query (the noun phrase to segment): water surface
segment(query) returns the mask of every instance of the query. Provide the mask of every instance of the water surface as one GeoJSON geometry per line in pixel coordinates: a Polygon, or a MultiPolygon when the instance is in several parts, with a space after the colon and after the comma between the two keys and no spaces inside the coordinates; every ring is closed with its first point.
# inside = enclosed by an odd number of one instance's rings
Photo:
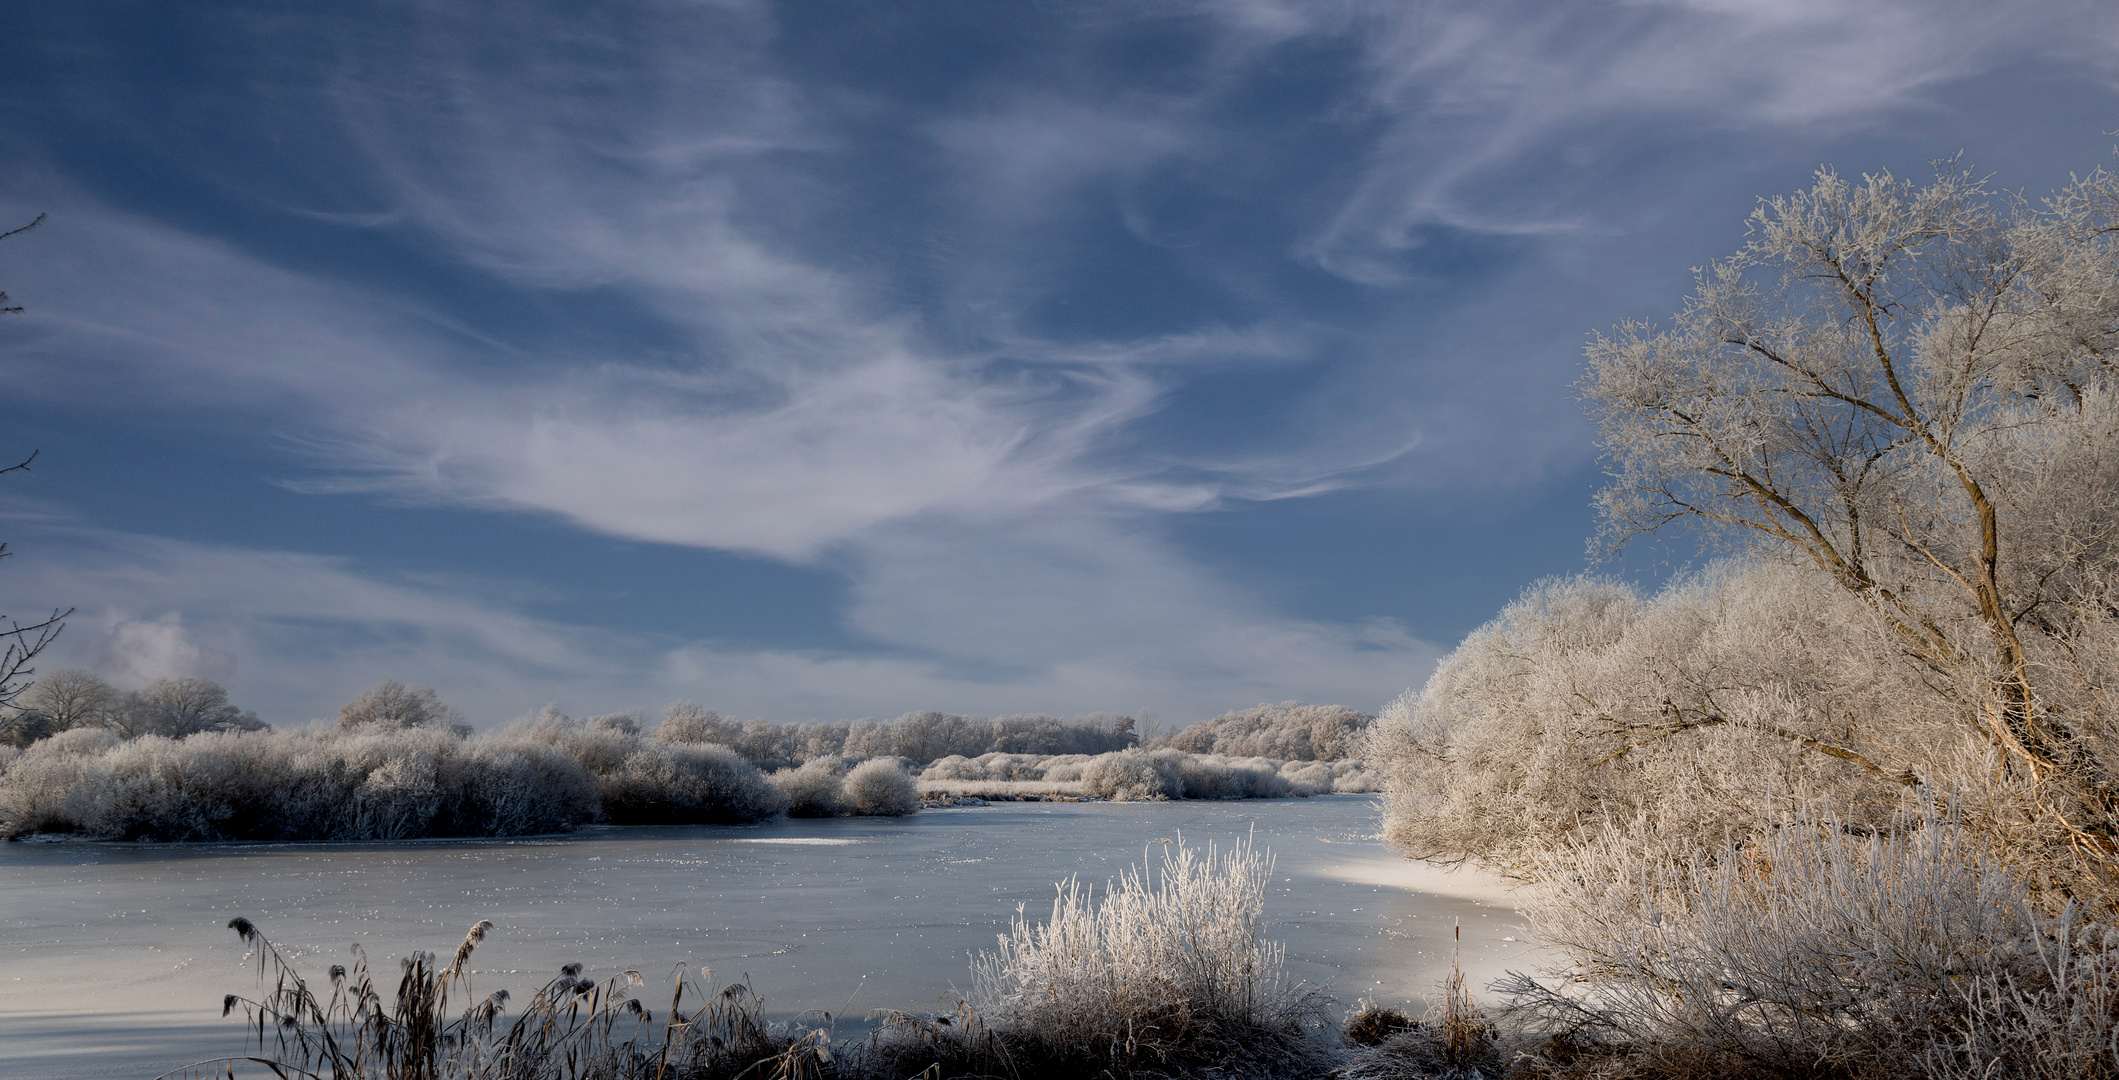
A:
{"type": "Polygon", "coordinates": [[[1050,910],[1054,882],[1073,873],[1100,885],[1165,837],[1226,844],[1251,834],[1279,860],[1267,916],[1296,973],[1342,999],[1420,1004],[1450,964],[1452,924],[1462,923],[1464,964],[1476,988],[1507,968],[1534,965],[1504,893],[1485,879],[1420,871],[1373,839],[1377,808],[1366,795],[1302,800],[1199,803],[1030,803],[924,812],[907,818],[783,821],[754,827],[590,828],[566,837],[351,845],[0,844],[0,1078],[150,1077],[177,1065],[241,1051],[240,1022],[219,1017],[222,994],[254,992],[257,961],[225,923],[246,915],[317,981],[356,941],[394,982],[397,957],[415,948],[446,952],[481,918],[497,925],[470,965],[480,993],[505,986],[521,998],[570,961],[599,978],[631,967],[660,982],[679,961],[751,982],[776,1017],[819,1008],[845,1017],[844,1034],[871,1008],[942,1011],[969,985],[969,955],[991,946],[1020,908],[1035,916],[1050,910]]]}

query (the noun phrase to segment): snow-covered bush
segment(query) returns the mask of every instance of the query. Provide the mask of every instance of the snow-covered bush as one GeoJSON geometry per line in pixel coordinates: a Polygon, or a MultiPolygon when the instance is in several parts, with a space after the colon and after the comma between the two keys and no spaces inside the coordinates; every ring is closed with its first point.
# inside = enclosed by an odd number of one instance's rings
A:
{"type": "Polygon", "coordinates": [[[633,750],[615,772],[601,779],[600,789],[603,819],[615,825],[755,822],[769,818],[787,808],[788,800],[753,764],[726,746],[651,743],[633,750]]]}
{"type": "Polygon", "coordinates": [[[1043,924],[1018,917],[996,951],[980,955],[974,966],[974,1003],[984,1018],[1033,1044],[1045,1056],[1084,1063],[1080,1075],[1165,1075],[1190,1064],[1270,1061],[1295,1073],[1322,1073],[1311,1036],[1323,1020],[1323,997],[1285,972],[1282,947],[1266,939],[1262,915],[1273,859],[1244,842],[1228,850],[1200,849],[1181,843],[1167,847],[1159,866],[1130,868],[1100,896],[1074,878],[1061,883],[1050,916],[1043,924]]]}
{"type": "Polygon", "coordinates": [[[1594,1038],[1620,1039],[1654,1053],[1676,1052],[1787,1075],[1821,1070],[1852,1076],[2103,1076],[2119,1064],[2119,929],[2092,923],[2074,906],[2045,917],[2021,880],[1985,855],[1979,840],[1930,804],[1900,816],[1883,832],[1856,831],[1831,816],[1763,833],[1745,845],[1675,858],[1676,846],[1649,825],[1602,828],[1538,859],[1540,886],[1522,904],[1533,928],[1567,958],[1548,984],[1515,981],[1518,1016],[1594,1038]]]}
{"type": "Polygon", "coordinates": [[[1183,754],[1172,751],[1159,751],[1154,755],[1157,761],[1174,768],[1179,779],[1178,797],[1193,799],[1283,798],[1294,796],[1307,796],[1313,792],[1307,788],[1297,788],[1279,774],[1279,763],[1267,759],[1183,754]]]}
{"type": "MultiPolygon", "coordinates": [[[[1182,784],[1174,765],[1167,765],[1145,752],[1136,749],[1096,756],[1081,766],[1080,779],[1083,795],[1120,801],[1137,801],[1166,799],[1181,796],[1182,784]]],[[[1054,770],[1048,770],[1047,775],[1050,779],[1054,770]]]]}
{"type": "Polygon", "coordinates": [[[926,780],[998,780],[1007,778],[984,766],[981,762],[958,755],[951,755],[934,762],[922,771],[920,778],[926,780]]]}
{"type": "Polygon", "coordinates": [[[11,833],[66,832],[104,839],[209,840],[367,840],[425,836],[514,835],[562,831],[591,820],[598,810],[595,780],[573,759],[547,744],[494,737],[463,738],[429,729],[403,729],[351,734],[328,728],[281,732],[206,732],[179,739],[151,735],[124,742],[108,730],[76,729],[37,744],[0,774],[0,827],[11,833]]]}
{"type": "Polygon", "coordinates": [[[1908,778],[1940,775],[1960,743],[1928,719],[1932,698],[1895,658],[1896,648],[1849,596],[1795,568],[1764,562],[1722,562],[1676,581],[1650,598],[1619,582],[1585,577],[1541,581],[1444,659],[1423,689],[1392,702],[1370,730],[1361,756],[1389,777],[1384,833],[1412,855],[1449,860],[1475,859],[1507,874],[1527,875],[1531,861],[1582,828],[1652,816],[1676,836],[1714,837],[1787,818],[1804,798],[1827,798],[1867,823],[1892,812],[1908,778]]]}
{"type": "Polygon", "coordinates": [[[798,768],[781,769],[770,774],[769,781],[779,789],[788,802],[788,814],[793,817],[820,817],[837,816],[845,811],[842,788],[847,769],[844,761],[835,755],[813,757],[798,768]]]}
{"type": "Polygon", "coordinates": [[[917,789],[902,763],[889,757],[868,760],[853,768],[846,776],[842,785],[842,800],[855,815],[898,816],[915,812],[921,803],[917,789]]]}
{"type": "Polygon", "coordinates": [[[1333,790],[1334,774],[1330,763],[1291,761],[1281,765],[1280,776],[1291,784],[1300,786],[1313,793],[1329,792],[1333,790]]]}
{"type": "Polygon", "coordinates": [[[1061,755],[1046,759],[1041,764],[1043,774],[1039,779],[1059,783],[1079,782],[1088,763],[1095,759],[1091,755],[1061,755]]]}
{"type": "Polygon", "coordinates": [[[1046,779],[1045,772],[1046,763],[1055,760],[1073,760],[1073,756],[1042,755],[1038,754],[993,752],[976,758],[976,762],[997,779],[1013,781],[1037,781],[1046,779]]]}
{"type": "Polygon", "coordinates": [[[12,833],[66,832],[107,839],[208,840],[368,840],[431,836],[516,835],[564,831],[600,817],[630,825],[761,820],[779,811],[784,799],[749,762],[722,747],[654,743],[640,737],[631,719],[620,714],[577,721],[549,708],[497,734],[467,736],[434,727],[364,723],[281,732],[206,732],[179,739],[150,735],[127,741],[104,728],[77,728],[38,742],[0,773],[0,828],[12,833]]]}

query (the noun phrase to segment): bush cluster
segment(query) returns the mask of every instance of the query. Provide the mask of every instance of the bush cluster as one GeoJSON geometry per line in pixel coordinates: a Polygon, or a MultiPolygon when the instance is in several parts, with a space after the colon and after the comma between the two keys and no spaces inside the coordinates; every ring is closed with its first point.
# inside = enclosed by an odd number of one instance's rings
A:
{"type": "Polygon", "coordinates": [[[68,833],[101,839],[342,841],[447,836],[496,836],[561,832],[598,819],[629,825],[758,821],[780,812],[786,800],[746,759],[723,747],[660,744],[642,737],[629,717],[574,719],[549,709],[497,733],[469,735],[448,727],[371,722],[283,731],[208,731],[177,738],[151,734],[127,740],[107,727],[77,727],[37,742],[0,764],[0,826],[7,834],[68,833]]]}
{"type": "Polygon", "coordinates": [[[786,799],[790,817],[826,817],[847,815],[898,816],[914,812],[920,807],[920,796],[904,762],[894,758],[877,758],[855,764],[834,755],[817,756],[797,768],[779,769],[768,778],[786,799]]]}
{"type": "Polygon", "coordinates": [[[1343,706],[1307,705],[1291,701],[1277,705],[1261,704],[1249,709],[1233,711],[1184,729],[1169,739],[1169,747],[1189,753],[1309,761],[1332,761],[1358,756],[1359,738],[1375,717],[1343,706]]]}
{"type": "Polygon", "coordinates": [[[1356,759],[1328,762],[1193,754],[1169,748],[1152,750],[1132,749],[1098,755],[1058,755],[1044,758],[1031,755],[989,754],[974,758],[951,756],[932,763],[920,775],[920,781],[957,784],[1046,782],[1079,784],[1081,795],[1118,800],[1274,798],[1299,797],[1332,792],[1378,791],[1381,779],[1356,759]]]}
{"type": "Polygon", "coordinates": [[[509,737],[462,738],[451,733],[419,730],[350,734],[327,729],[280,732],[207,732],[176,739],[154,734],[124,741],[108,729],[80,728],[37,742],[8,764],[0,779],[0,827],[10,834],[69,833],[98,839],[185,841],[226,840],[339,841],[561,832],[596,817],[597,781],[576,761],[552,745],[509,737]]]}
{"type": "Polygon", "coordinates": [[[930,711],[909,713],[889,721],[863,719],[848,723],[826,722],[777,724],[761,720],[739,722],[687,701],[671,706],[653,737],[663,741],[728,745],[764,769],[795,768],[822,755],[856,758],[899,758],[917,764],[952,756],[976,757],[992,753],[1031,755],[1094,754],[1121,750],[1138,742],[1132,717],[1089,716],[1066,720],[1040,714],[979,718],[930,711]]]}

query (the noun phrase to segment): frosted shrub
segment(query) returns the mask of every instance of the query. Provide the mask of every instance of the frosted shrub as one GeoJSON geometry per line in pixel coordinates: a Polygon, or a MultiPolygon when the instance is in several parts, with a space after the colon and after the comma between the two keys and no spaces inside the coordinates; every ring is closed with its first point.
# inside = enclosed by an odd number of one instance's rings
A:
{"type": "Polygon", "coordinates": [[[993,778],[1012,781],[1037,781],[1046,779],[1044,763],[1052,758],[1044,755],[996,752],[983,755],[975,759],[978,764],[989,772],[993,778]]]}
{"type": "Polygon", "coordinates": [[[594,819],[598,808],[596,785],[578,762],[559,748],[527,740],[496,739],[468,741],[460,799],[448,808],[454,820],[452,835],[517,835],[562,832],[594,819]]]}
{"type": "Polygon", "coordinates": [[[977,761],[958,755],[951,755],[935,762],[922,771],[920,778],[924,780],[944,781],[949,780],[992,780],[1004,778],[977,761]]]}
{"type": "Polygon", "coordinates": [[[1081,782],[1083,771],[1093,758],[1085,755],[1061,755],[1043,760],[1040,779],[1057,783],[1081,782]]]}
{"type": "Polygon", "coordinates": [[[1329,764],[1316,762],[1303,762],[1289,761],[1281,767],[1281,776],[1291,784],[1300,786],[1312,792],[1328,792],[1333,790],[1333,769],[1329,764]]]}
{"type": "Polygon", "coordinates": [[[600,789],[604,820],[619,825],[654,824],[745,823],[769,819],[787,806],[787,798],[747,760],[723,745],[647,745],[631,753],[617,771],[603,779],[600,789]]]}
{"type": "Polygon", "coordinates": [[[742,741],[742,725],[724,718],[716,712],[689,702],[680,702],[669,707],[662,722],[653,732],[651,738],[656,742],[666,744],[717,744],[734,748],[742,741]]]}
{"type": "Polygon", "coordinates": [[[1619,828],[1604,829],[1539,860],[1544,885],[1522,906],[1536,931],[1566,955],[1562,983],[1586,988],[1577,999],[1517,978],[1518,1012],[1559,1028],[1609,1032],[1651,1051],[1702,1052],[1784,1073],[1828,1071],[1851,1076],[2109,1075],[2119,1064],[2119,935],[2083,921],[2072,907],[2052,919],[2040,918],[2023,883],[1983,857],[1964,827],[1931,811],[1903,817],[1887,832],[1862,836],[1832,818],[1766,832],[1742,849],[1675,859],[1667,839],[1619,828]]]}
{"type": "Polygon", "coordinates": [[[1189,1063],[1212,1062],[1244,1072],[1269,1073],[1299,1061],[1316,1066],[1310,1035],[1323,1020],[1323,997],[1285,973],[1282,947],[1265,939],[1262,912],[1274,861],[1245,842],[1228,849],[1167,846],[1159,866],[1131,867],[1100,896],[1073,877],[1061,883],[1049,919],[1041,924],[1019,917],[994,952],[980,954],[974,964],[974,1003],[988,1019],[1038,1046],[1048,1056],[1085,1063],[1082,1075],[1180,1068],[1189,1063]]]}
{"type": "Polygon", "coordinates": [[[1810,573],[1770,562],[1718,562],[1646,599],[1622,583],[1586,577],[1541,581],[1444,659],[1423,689],[1391,703],[1370,730],[1362,756],[1389,777],[1384,834],[1415,857],[1479,861],[1506,874],[1530,876],[1530,862],[1580,829],[1652,815],[1674,836],[1715,837],[1799,813],[1795,791],[1832,801],[1867,825],[1888,817],[1912,777],[1948,775],[1944,761],[1958,743],[1931,715],[1948,707],[1897,659],[1898,649],[1853,600],[1810,573]]]}
{"type": "Polygon", "coordinates": [[[81,727],[62,732],[38,744],[34,749],[39,757],[56,757],[100,754],[120,744],[124,740],[117,732],[101,727],[81,727]]]}
{"type": "Polygon", "coordinates": [[[681,737],[713,722],[711,715],[675,706],[651,739],[640,736],[640,718],[630,714],[609,714],[577,720],[549,707],[504,731],[504,738],[550,747],[574,759],[596,782],[604,820],[628,825],[748,822],[769,818],[786,806],[786,799],[747,758],[725,745],[693,742],[681,737]]]}
{"type": "Polygon", "coordinates": [[[211,840],[373,840],[422,836],[511,835],[564,831],[596,817],[596,782],[576,762],[549,745],[487,737],[466,739],[426,728],[344,735],[331,728],[289,732],[207,732],[179,740],[153,735],[125,742],[107,730],[77,729],[39,743],[0,776],[0,827],[9,833],[66,832],[102,839],[211,840]]]}
{"type": "Polygon", "coordinates": [[[846,731],[843,754],[860,757],[899,756],[921,764],[954,755],[973,758],[992,752],[1023,754],[1099,753],[1123,749],[1135,741],[1132,718],[1095,716],[1066,720],[1040,715],[979,718],[929,711],[906,714],[887,723],[870,720],[855,721],[846,731]]]}
{"type": "MultiPolygon", "coordinates": [[[[731,747],[763,768],[781,769],[825,755],[859,758],[899,757],[916,767],[954,756],[971,760],[1002,753],[1030,760],[1058,754],[1111,752],[1130,746],[1136,740],[1130,717],[1088,716],[1065,720],[1044,715],[973,717],[931,711],[908,713],[893,720],[778,724],[762,721],[736,722],[688,701],[674,704],[651,738],[661,742],[715,743],[731,747]]],[[[1033,779],[1037,777],[981,777],[985,779],[1033,779]]]]}
{"type": "Polygon", "coordinates": [[[896,816],[912,813],[919,808],[920,801],[917,789],[904,767],[893,759],[874,759],[857,766],[847,774],[842,786],[842,797],[845,805],[854,813],[863,815],[896,816]]]}
{"type": "Polygon", "coordinates": [[[1045,762],[1052,760],[1072,761],[1076,758],[1054,759],[1031,755],[994,752],[974,758],[952,755],[934,762],[921,772],[920,779],[938,781],[1036,781],[1046,779],[1045,762]]]}
{"type": "Polygon", "coordinates": [[[1203,799],[1280,798],[1310,795],[1309,788],[1297,789],[1279,774],[1277,764],[1265,759],[1232,759],[1220,756],[1187,755],[1162,750],[1157,757],[1175,767],[1181,782],[1179,793],[1184,798],[1203,799]]]}
{"type": "Polygon", "coordinates": [[[1365,762],[1357,760],[1344,760],[1331,763],[1332,774],[1331,791],[1339,793],[1367,793],[1385,791],[1386,777],[1380,772],[1369,768],[1365,762]]]}
{"type": "MultiPolygon", "coordinates": [[[[1084,795],[1121,801],[1135,801],[1167,799],[1181,794],[1182,788],[1174,768],[1159,768],[1159,763],[1148,754],[1137,750],[1095,756],[1081,767],[1080,779],[1084,795]]],[[[1048,770],[1047,777],[1052,778],[1054,770],[1048,770]]]]}
{"type": "Polygon", "coordinates": [[[1261,704],[1250,709],[1233,711],[1183,729],[1169,740],[1169,747],[1189,753],[1271,758],[1279,760],[1335,760],[1350,755],[1374,717],[1343,706],[1314,706],[1291,701],[1277,705],[1261,704]]]}
{"type": "Polygon", "coordinates": [[[583,719],[571,718],[553,706],[546,706],[538,712],[515,722],[501,732],[504,738],[547,745],[566,753],[592,774],[602,776],[616,773],[640,744],[636,720],[624,713],[583,719]]]}
{"type": "Polygon", "coordinates": [[[787,813],[793,817],[826,817],[840,815],[845,809],[842,794],[842,782],[847,770],[843,761],[834,755],[814,757],[798,768],[782,769],[772,773],[769,779],[788,801],[787,813]]]}

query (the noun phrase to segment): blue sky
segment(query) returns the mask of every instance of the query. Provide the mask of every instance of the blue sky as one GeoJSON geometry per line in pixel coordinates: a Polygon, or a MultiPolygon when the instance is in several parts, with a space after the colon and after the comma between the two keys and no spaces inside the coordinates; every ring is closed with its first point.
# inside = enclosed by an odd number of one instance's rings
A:
{"type": "MultiPolygon", "coordinates": [[[[52,4],[15,11],[0,49],[0,223],[48,222],[0,245],[0,286],[28,311],[0,322],[6,453],[41,452],[34,473],[0,478],[9,613],[76,607],[55,659],[128,682],[204,674],[275,722],[316,718],[383,676],[430,685],[488,725],[549,702],[587,713],[695,700],[730,713],[784,720],[945,711],[1146,712],[1171,725],[1284,698],[1378,708],[1534,578],[1581,569],[1599,467],[1571,386],[1590,331],[1675,310],[1696,266],[1734,250],[1755,197],[1799,188],[1819,164],[1920,176],[1949,153],[2034,196],[2110,160],[2119,116],[2119,11],[2094,2],[1417,2],[813,3],[52,4]]],[[[1650,551],[1619,569],[1651,578],[1668,565],[1650,551]]]]}

